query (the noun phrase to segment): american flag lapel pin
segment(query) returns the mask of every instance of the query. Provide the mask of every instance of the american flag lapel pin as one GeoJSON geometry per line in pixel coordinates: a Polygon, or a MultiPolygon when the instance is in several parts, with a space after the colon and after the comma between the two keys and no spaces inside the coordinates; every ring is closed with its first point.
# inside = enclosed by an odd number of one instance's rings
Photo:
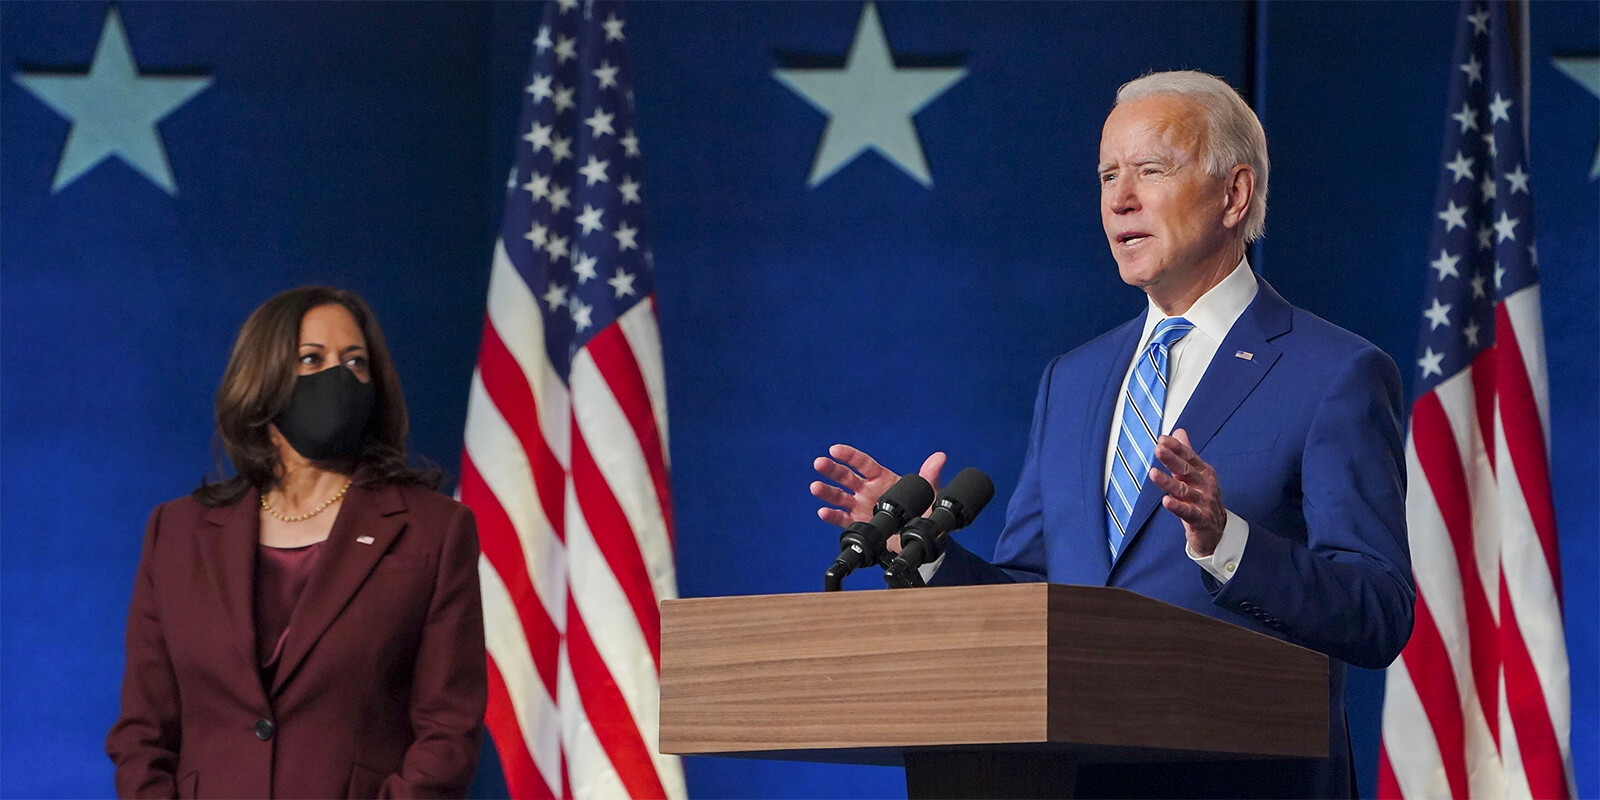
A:
{"type": "Polygon", "coordinates": [[[374,543],[375,539],[371,536],[364,535],[357,537],[356,541],[365,545],[370,545],[374,543]]]}
{"type": "Polygon", "coordinates": [[[1253,361],[1253,353],[1243,350],[1237,350],[1233,357],[1248,361],[1253,361]]]}

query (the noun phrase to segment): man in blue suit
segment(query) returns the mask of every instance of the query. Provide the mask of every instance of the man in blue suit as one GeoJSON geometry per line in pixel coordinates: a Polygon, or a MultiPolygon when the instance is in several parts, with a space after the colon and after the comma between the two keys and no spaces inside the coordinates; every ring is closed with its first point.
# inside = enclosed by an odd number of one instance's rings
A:
{"type": "MultiPolygon", "coordinates": [[[[1415,592],[1406,540],[1400,378],[1393,360],[1367,341],[1287,303],[1246,263],[1246,248],[1263,230],[1268,171],[1265,137],[1258,119],[1231,86],[1203,72],[1149,74],[1123,86],[1103,129],[1099,160],[1102,222],[1122,279],[1148,294],[1144,314],[1054,360],[1045,370],[1035,406],[1027,455],[992,562],[953,544],[923,574],[931,585],[1037,581],[1122,587],[1330,655],[1330,759],[1174,764],[1159,768],[1086,768],[1079,773],[1079,795],[1148,796],[1353,796],[1355,791],[1343,705],[1344,664],[1380,669],[1397,657],[1411,633],[1415,592]]],[[[865,517],[895,476],[861,451],[837,444],[815,469],[839,485],[813,482],[812,493],[831,505],[818,514],[836,525],[865,517]]],[[[935,452],[920,471],[935,482],[945,456],[935,452]]]]}

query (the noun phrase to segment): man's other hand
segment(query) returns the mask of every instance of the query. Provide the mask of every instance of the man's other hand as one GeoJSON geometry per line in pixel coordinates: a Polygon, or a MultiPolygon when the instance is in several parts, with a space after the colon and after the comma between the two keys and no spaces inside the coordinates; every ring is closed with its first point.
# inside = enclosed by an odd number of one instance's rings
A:
{"type": "Polygon", "coordinates": [[[1170,471],[1170,475],[1152,466],[1149,476],[1166,494],[1162,501],[1163,506],[1183,521],[1188,547],[1197,556],[1208,556],[1213,553],[1227,523],[1227,513],[1222,501],[1219,482],[1215,472],[1192,448],[1186,431],[1177,428],[1171,435],[1163,435],[1158,439],[1154,452],[1157,459],[1170,471]]]}

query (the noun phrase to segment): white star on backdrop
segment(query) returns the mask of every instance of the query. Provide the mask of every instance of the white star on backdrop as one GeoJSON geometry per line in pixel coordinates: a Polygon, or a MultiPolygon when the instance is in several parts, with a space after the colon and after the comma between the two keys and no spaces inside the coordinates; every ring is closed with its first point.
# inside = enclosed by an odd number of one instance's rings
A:
{"type": "Polygon", "coordinates": [[[912,117],[967,74],[966,68],[896,68],[874,4],[868,1],[863,8],[843,69],[776,69],[772,76],[829,117],[808,178],[807,187],[816,187],[869,148],[874,149],[925,187],[931,187],[933,182],[912,117]]]}
{"type": "MultiPolygon", "coordinates": [[[[1600,99],[1600,57],[1558,57],[1552,59],[1554,65],[1596,97],[1600,99]]],[[[1600,144],[1597,144],[1595,158],[1588,177],[1593,180],[1600,177],[1600,144]]]]}
{"type": "Polygon", "coordinates": [[[13,80],[72,123],[51,188],[55,194],[110,156],[116,156],[169,194],[176,195],[177,188],[157,123],[213,83],[211,77],[140,76],[117,7],[109,9],[88,74],[19,73],[13,80]]]}
{"type": "Polygon", "coordinates": [[[1462,180],[1470,180],[1473,176],[1472,167],[1474,159],[1464,157],[1462,153],[1458,150],[1455,160],[1444,165],[1454,174],[1454,179],[1457,183],[1462,180]]]}

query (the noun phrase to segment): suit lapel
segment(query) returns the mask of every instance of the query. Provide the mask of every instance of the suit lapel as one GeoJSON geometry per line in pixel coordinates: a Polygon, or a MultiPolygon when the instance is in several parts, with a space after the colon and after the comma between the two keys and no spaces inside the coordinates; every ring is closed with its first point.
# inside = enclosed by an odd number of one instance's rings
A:
{"type": "MultiPolygon", "coordinates": [[[[1205,447],[1220,428],[1255,389],[1282,353],[1269,341],[1288,331],[1291,325],[1290,306],[1259,275],[1257,295],[1219,346],[1200,382],[1172,429],[1185,429],[1194,450],[1204,458],[1205,447]]],[[[1135,502],[1130,518],[1130,539],[1118,559],[1119,563],[1134,546],[1165,493],[1153,482],[1147,480],[1135,502]]]]}
{"type": "Polygon", "coordinates": [[[202,558],[215,579],[222,606],[228,621],[229,637],[248,661],[255,673],[256,656],[253,593],[256,547],[259,539],[258,492],[252,488],[240,500],[229,506],[212,508],[203,517],[214,529],[200,541],[202,558]]]}
{"type": "Polygon", "coordinates": [[[275,697],[307,656],[317,641],[341,612],[404,527],[406,519],[404,502],[397,487],[389,486],[376,489],[352,488],[345,498],[315,570],[308,582],[293,614],[270,694],[275,697]],[[358,537],[371,537],[370,543],[356,541],[358,537]]]}
{"type": "Polygon", "coordinates": [[[1082,508],[1085,514],[1078,527],[1089,534],[1092,541],[1079,552],[1090,553],[1100,567],[1099,575],[1109,575],[1112,566],[1105,495],[1106,489],[1105,461],[1112,428],[1120,411],[1122,379],[1138,345],[1148,311],[1148,305],[1146,312],[1123,325],[1112,338],[1108,365],[1103,371],[1105,378],[1098,397],[1093,402],[1080,439],[1080,474],[1089,477],[1080,481],[1083,488],[1082,508]]]}

